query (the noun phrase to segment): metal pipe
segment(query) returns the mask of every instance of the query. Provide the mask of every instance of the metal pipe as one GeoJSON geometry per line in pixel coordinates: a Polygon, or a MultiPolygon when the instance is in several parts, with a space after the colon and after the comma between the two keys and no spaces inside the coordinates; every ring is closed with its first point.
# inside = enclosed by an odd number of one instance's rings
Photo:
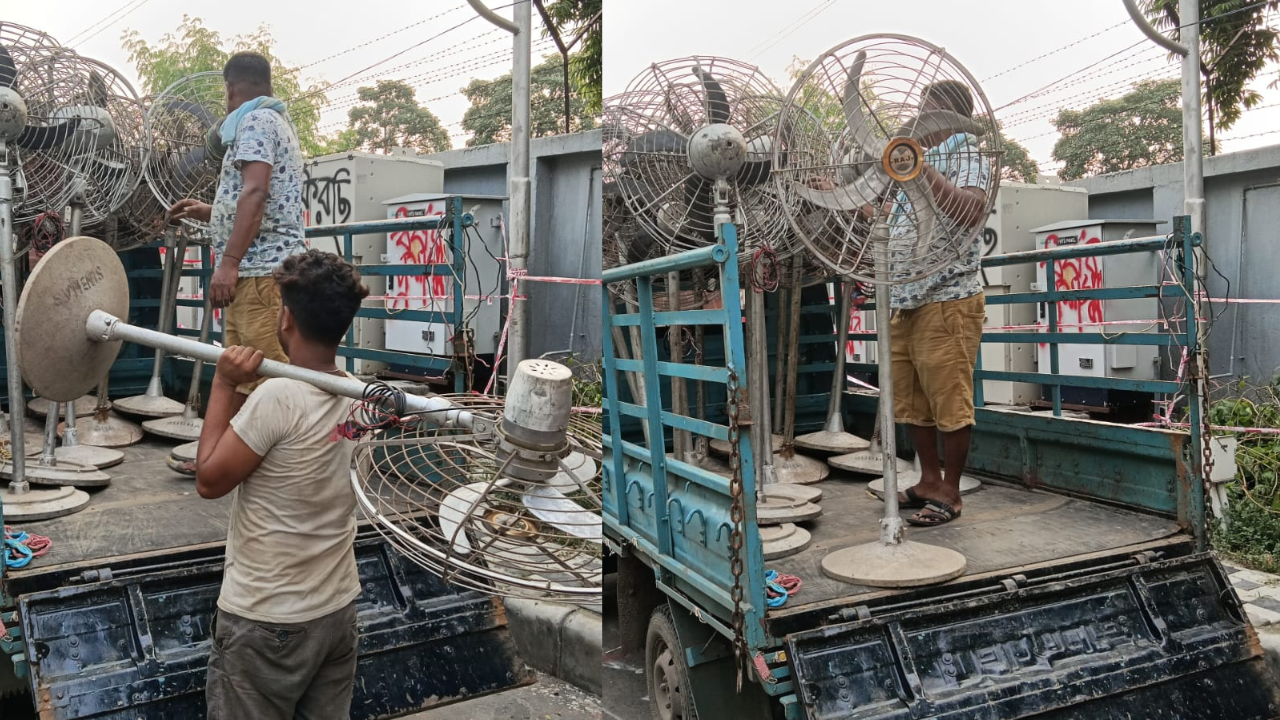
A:
{"type": "MultiPolygon", "coordinates": [[[[688,404],[685,381],[681,378],[673,376],[669,380],[671,387],[671,395],[672,413],[681,416],[688,416],[688,404]]],[[[680,364],[683,359],[683,326],[673,325],[667,328],[669,359],[672,364],[680,364]]],[[[691,448],[691,436],[689,431],[676,428],[673,432],[673,453],[676,459],[687,462],[691,448]]],[[[676,312],[681,309],[680,294],[681,289],[679,273],[674,272],[667,275],[667,288],[669,311],[676,312]]]]}
{"type": "Polygon", "coordinates": [[[842,398],[847,382],[845,378],[846,354],[849,320],[851,312],[851,292],[854,285],[852,281],[837,279],[836,285],[839,296],[837,320],[837,353],[835,358],[832,385],[832,394],[828,410],[828,416],[824,428],[824,432],[845,433],[842,419],[842,398]]]}
{"type": "MultiPolygon", "coordinates": [[[[20,371],[17,365],[17,339],[14,330],[16,323],[16,309],[19,297],[15,264],[15,239],[12,226],[12,181],[6,162],[0,162],[0,280],[3,302],[4,334],[9,404],[9,425],[11,460],[13,471],[9,487],[14,493],[24,493],[30,489],[25,476],[24,428],[23,415],[24,393],[20,371]]],[[[0,158],[7,153],[4,144],[0,141],[0,158]]],[[[56,416],[56,410],[51,406],[51,410],[56,416]]]]}
{"type": "Polygon", "coordinates": [[[519,26],[503,18],[495,13],[483,4],[482,0],[467,0],[468,4],[483,18],[498,27],[508,32],[515,33],[519,33],[519,26]]]}
{"type": "Polygon", "coordinates": [[[728,257],[728,252],[723,245],[717,244],[666,256],[608,269],[602,272],[603,283],[610,284],[670,272],[694,269],[724,263],[728,257]]]}
{"type": "MultiPolygon", "coordinates": [[[[182,259],[178,255],[185,255],[187,241],[185,237],[175,243],[175,231],[171,228],[166,231],[164,245],[166,250],[163,260],[161,295],[157,328],[163,332],[169,328],[172,317],[171,309],[176,305],[176,297],[181,275],[182,259]]],[[[157,348],[154,355],[152,375],[145,394],[150,397],[159,397],[163,395],[161,375],[163,366],[164,352],[159,346],[151,346],[157,348]]]]}
{"type": "MultiPolygon", "coordinates": [[[[198,416],[200,390],[204,361],[197,357],[194,362],[192,373],[192,379],[184,412],[184,416],[194,418],[198,416]]],[[[211,328],[212,306],[210,297],[206,297],[202,310],[201,324],[198,342],[202,345],[208,345],[211,328]]]]}
{"type": "Polygon", "coordinates": [[[1134,0],[1122,0],[1125,8],[1142,33],[1154,42],[1174,53],[1184,57],[1188,54],[1187,47],[1169,38],[1152,26],[1134,0]]]}
{"type": "MultiPolygon", "coordinates": [[[[155,348],[174,355],[184,355],[215,365],[224,352],[222,348],[128,324],[103,310],[93,310],[86,323],[86,336],[96,342],[124,341],[155,348]]],[[[359,400],[364,398],[367,384],[353,378],[337,376],[310,370],[264,358],[257,374],[266,377],[279,377],[302,381],[332,394],[359,400]]],[[[464,427],[472,427],[473,417],[471,412],[459,409],[444,398],[406,395],[406,407],[410,413],[443,413],[446,422],[464,427]]]]}
{"type": "Polygon", "coordinates": [[[747,322],[748,335],[746,339],[750,349],[748,360],[748,397],[752,422],[749,433],[756,456],[756,499],[762,499],[766,489],[776,483],[774,472],[772,444],[772,431],[769,404],[767,337],[764,294],[749,287],[747,322]]]}
{"type": "Polygon", "coordinates": [[[1200,31],[1199,0],[1180,0],[1179,10],[1181,37],[1185,46],[1183,54],[1182,73],[1182,95],[1184,146],[1184,213],[1192,218],[1191,232],[1204,233],[1204,209],[1201,82],[1200,65],[1200,31]]]}
{"type": "Polygon", "coordinates": [[[798,365],[802,291],[803,259],[798,255],[793,257],[788,325],[786,341],[787,347],[787,361],[784,369],[785,375],[784,393],[777,401],[783,405],[783,445],[786,458],[792,457],[794,453],[793,443],[795,432],[795,402],[798,384],[798,365]]]}
{"type": "Polygon", "coordinates": [[[875,235],[882,235],[882,239],[873,238],[876,276],[878,281],[875,308],[877,328],[877,355],[880,390],[879,405],[883,468],[884,516],[881,521],[881,542],[886,545],[896,545],[902,541],[902,522],[899,516],[896,451],[896,435],[892,375],[890,279],[887,234],[887,228],[881,224],[875,235]]]}
{"type": "MultiPolygon", "coordinates": [[[[78,445],[77,427],[77,418],[75,410],[75,401],[64,403],[65,415],[65,422],[62,437],[64,446],[71,447],[78,445]]],[[[83,214],[83,191],[76,194],[71,203],[69,216],[70,224],[70,237],[77,237],[81,235],[83,214]]],[[[48,408],[56,414],[56,404],[50,403],[48,408]]]]}
{"type": "MultiPolygon", "coordinates": [[[[514,56],[512,76],[512,110],[510,163],[508,168],[511,229],[508,266],[511,274],[518,277],[526,273],[530,247],[530,161],[529,156],[530,112],[531,35],[532,29],[531,0],[517,0],[513,8],[514,25],[507,30],[514,33],[514,56]]],[[[512,298],[509,313],[509,345],[507,365],[509,375],[519,362],[529,357],[529,301],[512,298]]],[[[475,8],[479,0],[469,0],[475,8]]]]}

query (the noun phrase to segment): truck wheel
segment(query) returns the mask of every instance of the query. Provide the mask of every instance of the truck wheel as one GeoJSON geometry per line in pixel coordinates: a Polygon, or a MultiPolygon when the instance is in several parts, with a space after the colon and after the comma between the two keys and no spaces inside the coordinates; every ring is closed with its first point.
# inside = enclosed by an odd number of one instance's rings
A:
{"type": "Polygon", "coordinates": [[[653,715],[658,720],[697,720],[684,650],[680,643],[667,605],[663,604],[656,609],[650,617],[646,641],[646,678],[653,715]]]}

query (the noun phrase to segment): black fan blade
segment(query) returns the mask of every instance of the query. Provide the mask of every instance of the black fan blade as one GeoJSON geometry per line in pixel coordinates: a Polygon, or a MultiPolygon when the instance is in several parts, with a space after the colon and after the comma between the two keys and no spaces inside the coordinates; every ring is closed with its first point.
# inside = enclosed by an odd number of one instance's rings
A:
{"type": "Polygon", "coordinates": [[[184,112],[195,117],[201,122],[203,126],[208,127],[220,124],[221,119],[212,114],[202,105],[195,102],[183,100],[169,100],[165,106],[166,110],[184,112]]]}
{"type": "Polygon", "coordinates": [[[0,86],[12,88],[16,81],[16,65],[9,51],[2,45],[0,45],[0,86]]]}
{"type": "Polygon", "coordinates": [[[724,124],[730,121],[730,109],[726,94],[721,85],[711,74],[696,66],[693,69],[693,73],[702,83],[706,97],[708,119],[710,124],[724,124]]]}
{"type": "Polygon", "coordinates": [[[28,125],[16,141],[19,147],[33,151],[43,151],[50,150],[64,144],[67,140],[77,129],[81,121],[81,118],[72,118],[56,125],[44,126],[36,126],[28,125]]]}
{"type": "Polygon", "coordinates": [[[93,70],[90,76],[90,80],[89,95],[87,104],[106,109],[109,96],[106,83],[100,74],[93,70]]]}

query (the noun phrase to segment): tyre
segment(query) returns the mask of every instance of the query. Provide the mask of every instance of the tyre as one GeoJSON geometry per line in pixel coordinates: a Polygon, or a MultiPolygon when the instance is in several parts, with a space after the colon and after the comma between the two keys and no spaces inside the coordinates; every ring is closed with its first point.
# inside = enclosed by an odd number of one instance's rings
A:
{"type": "Polygon", "coordinates": [[[683,646],[679,641],[669,607],[664,603],[652,613],[648,626],[645,649],[645,671],[648,690],[653,716],[657,720],[697,720],[698,716],[695,708],[683,646]]]}

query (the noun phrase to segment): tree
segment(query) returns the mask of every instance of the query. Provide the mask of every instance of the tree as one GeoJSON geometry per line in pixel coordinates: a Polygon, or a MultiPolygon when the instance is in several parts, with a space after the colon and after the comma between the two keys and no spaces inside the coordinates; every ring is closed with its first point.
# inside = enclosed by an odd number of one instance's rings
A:
{"type": "Polygon", "coordinates": [[[1058,175],[1065,180],[1073,180],[1089,175],[1102,174],[1179,161],[1183,158],[1182,118],[1180,80],[1140,81],[1125,95],[1117,99],[1105,99],[1081,111],[1063,109],[1053,123],[1062,135],[1053,148],[1053,159],[1066,163],[1058,175]]]}
{"type": "Polygon", "coordinates": [[[602,0],[534,0],[547,28],[547,32],[554,38],[562,54],[562,74],[566,63],[569,77],[582,100],[585,114],[598,115],[602,109],[602,0]]]}
{"type": "Polygon", "coordinates": [[[273,88],[276,96],[286,101],[289,115],[298,133],[300,144],[305,155],[315,155],[322,147],[318,131],[320,108],[327,100],[316,85],[303,86],[300,69],[286,64],[272,52],[273,39],[265,24],[252,33],[237,36],[227,43],[219,33],[206,27],[200,18],[185,15],[176,31],[165,34],[155,46],[149,43],[135,30],[127,30],[122,37],[122,42],[137,70],[146,94],[157,95],[174,82],[191,74],[211,71],[220,72],[232,53],[242,51],[260,52],[271,62],[273,88]]]}
{"type": "Polygon", "coordinates": [[[451,149],[452,145],[448,134],[432,112],[417,102],[414,89],[406,83],[395,80],[379,80],[375,87],[362,87],[357,90],[358,104],[348,112],[349,127],[325,145],[326,152],[343,152],[355,149],[386,153],[397,147],[411,148],[423,153],[432,153],[451,149]]]}
{"type": "MultiPolygon", "coordinates": [[[[512,75],[508,74],[490,81],[475,79],[461,90],[471,103],[461,122],[463,129],[473,134],[466,145],[473,146],[509,141],[510,137],[510,125],[512,105],[512,75]]],[[[530,91],[531,102],[530,117],[530,133],[533,138],[563,133],[563,99],[562,66],[559,58],[551,56],[532,69],[530,91]]],[[[585,98],[571,97],[571,131],[589,130],[597,126],[598,118],[587,110],[585,98]]]]}
{"type": "Polygon", "coordinates": [[[1038,180],[1039,172],[1039,167],[1035,160],[1031,158],[1028,149],[1001,132],[1001,142],[1000,146],[1003,153],[1001,164],[1001,180],[1035,184],[1038,180]]]}
{"type": "MultiPolygon", "coordinates": [[[[1280,60],[1280,48],[1276,45],[1279,34],[1267,21],[1268,16],[1280,8],[1280,0],[1257,2],[1253,0],[1199,0],[1202,84],[1204,100],[1208,115],[1209,155],[1216,155],[1216,130],[1229,130],[1245,110],[1256,106],[1263,100],[1261,95],[1248,87],[1249,83],[1270,64],[1280,60]]],[[[1180,40],[1179,0],[1144,0],[1146,14],[1158,29],[1180,40]]]]}

